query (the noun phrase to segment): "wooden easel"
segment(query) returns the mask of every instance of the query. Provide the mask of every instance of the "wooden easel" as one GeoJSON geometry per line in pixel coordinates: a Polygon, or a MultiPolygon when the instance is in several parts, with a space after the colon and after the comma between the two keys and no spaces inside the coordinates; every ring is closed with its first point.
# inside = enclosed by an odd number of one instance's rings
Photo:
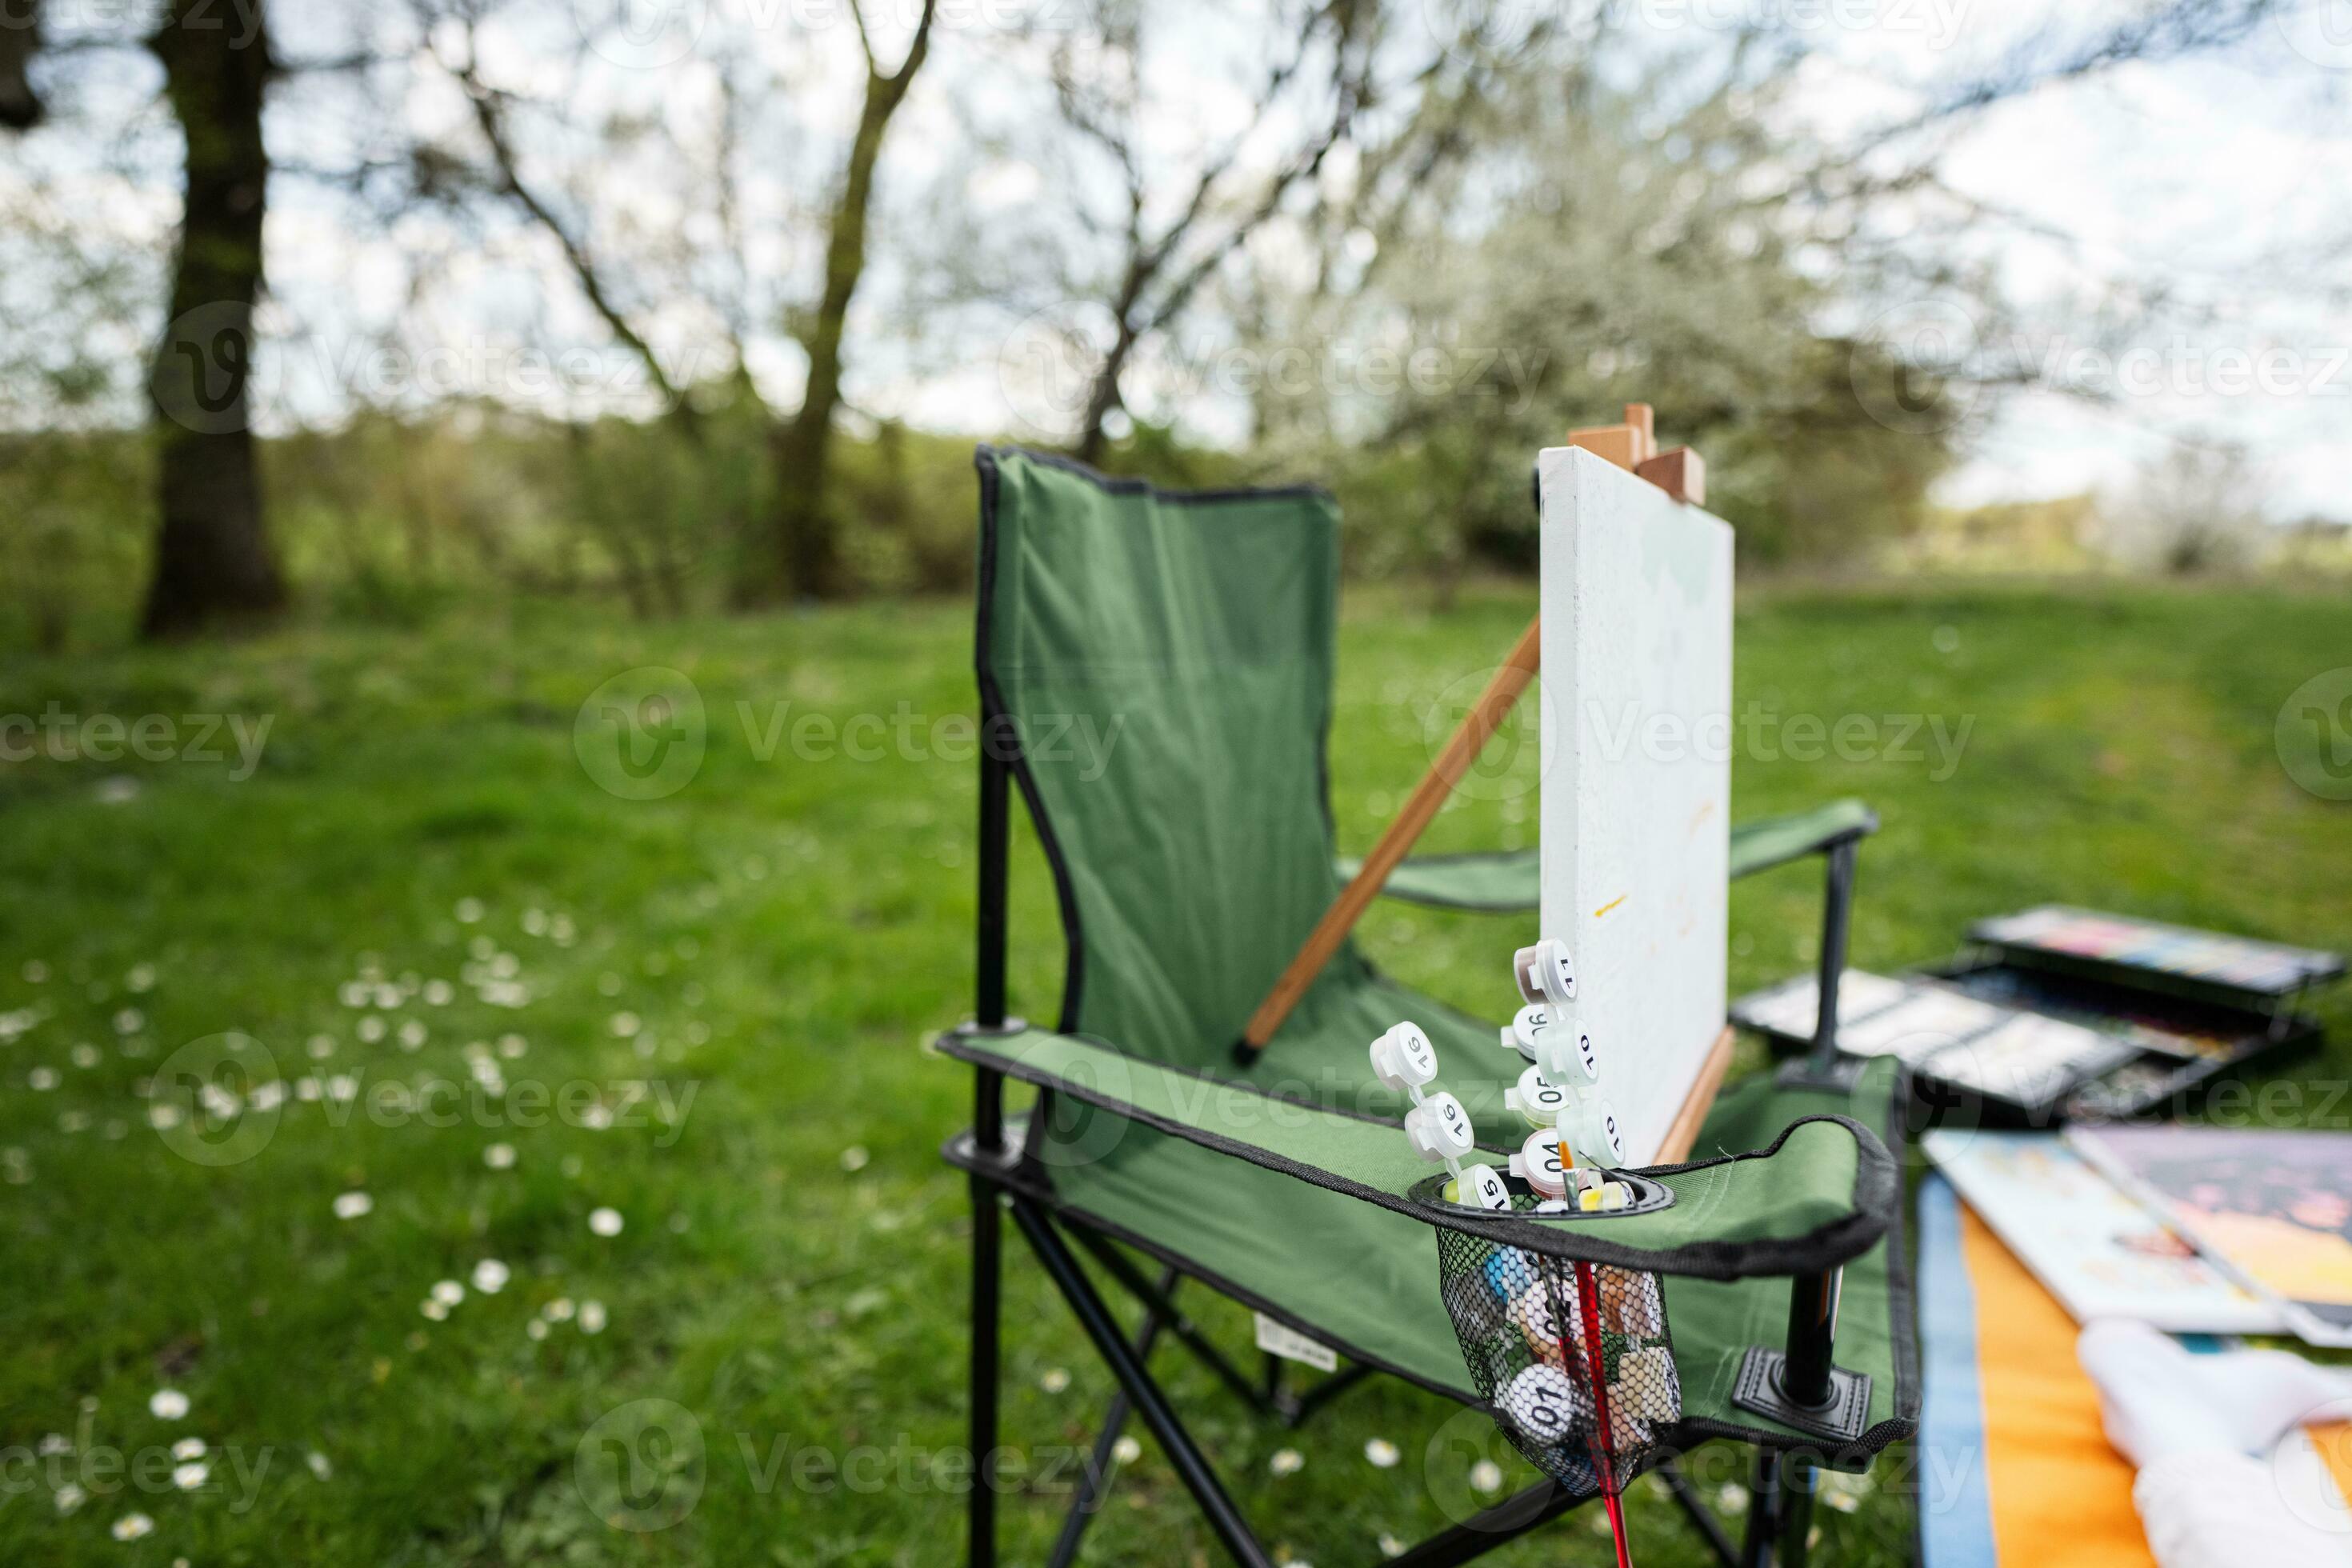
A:
{"type": "MultiPolygon", "coordinates": [[[[1244,1066],[1254,1063],[1443,806],[1538,671],[1540,651],[1540,617],[1528,626],[1353,878],[1324,915],[1248,1022],[1234,1054],[1244,1066]]],[[[1651,405],[1627,405],[1622,423],[1570,431],[1566,444],[1587,450],[1650,481],[1688,505],[1705,504],[1705,464],[1689,447],[1657,450],[1651,405]]],[[[1727,1025],[1705,1060],[1698,1079],[1671,1127],[1658,1163],[1684,1160],[1725,1076],[1733,1037],[1727,1025]]]]}

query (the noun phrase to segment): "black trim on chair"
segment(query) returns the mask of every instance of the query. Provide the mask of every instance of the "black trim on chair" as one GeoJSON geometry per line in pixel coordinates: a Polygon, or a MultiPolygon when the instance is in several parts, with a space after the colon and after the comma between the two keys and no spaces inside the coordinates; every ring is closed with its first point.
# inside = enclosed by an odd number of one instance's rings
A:
{"type": "Polygon", "coordinates": [[[934,1043],[940,1053],[1070,1097],[1169,1135],[1433,1226],[1528,1250],[1606,1265],[1719,1280],[1790,1275],[1838,1267],[1864,1252],[1886,1233],[1885,1208],[1900,1192],[1900,1175],[1885,1146],[1868,1128],[1843,1115],[1822,1114],[1796,1119],[1767,1147],[1676,1164],[1643,1168],[1643,1175],[1669,1175],[1774,1156],[1799,1127],[1811,1122],[1833,1122],[1855,1136],[1857,1164],[1849,1212],[1804,1236],[1732,1243],[1702,1242],[1668,1249],[1642,1248],[1609,1240],[1596,1230],[1498,1215],[1482,1220],[1465,1210],[1434,1208],[1252,1144],[1166,1117],[1018,1060],[987,1052],[964,1038],[946,1035],[934,1043]]]}
{"type": "MultiPolygon", "coordinates": [[[[1012,742],[1009,762],[1052,872],[1065,931],[1066,979],[1057,1030],[1069,1035],[1079,1032],[1085,978],[1085,944],[1074,880],[998,681],[991,658],[998,563],[1001,454],[1005,452],[1078,478],[1112,495],[1145,495],[1160,504],[1186,505],[1270,499],[1335,499],[1328,489],[1311,485],[1188,491],[1165,490],[1141,479],[1114,479],[1071,458],[1025,448],[981,445],[974,451],[981,489],[975,644],[975,668],[982,696],[981,735],[983,750],[991,743],[992,721],[1002,719],[1012,742]]],[[[1328,701],[1316,748],[1328,851],[1334,833],[1328,794],[1328,752],[1330,714],[1328,701]]]]}
{"type": "Polygon", "coordinates": [[[982,445],[974,454],[981,483],[980,541],[975,667],[982,699],[981,738],[983,750],[992,744],[992,726],[1000,721],[1010,742],[1008,763],[1036,831],[1053,877],[1065,931],[1066,978],[1058,1027],[1066,1033],[1077,1029],[1085,974],[1081,922],[1073,879],[1028,763],[1018,729],[994,674],[991,655],[998,560],[997,510],[1001,477],[994,449],[982,445]]]}

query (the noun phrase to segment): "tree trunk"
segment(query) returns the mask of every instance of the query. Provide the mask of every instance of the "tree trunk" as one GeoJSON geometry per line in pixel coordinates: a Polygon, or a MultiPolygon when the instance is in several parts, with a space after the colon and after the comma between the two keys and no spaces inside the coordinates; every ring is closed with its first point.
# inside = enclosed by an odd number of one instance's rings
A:
{"type": "Polygon", "coordinates": [[[1099,467],[1108,447],[1106,424],[1112,410],[1124,406],[1118,381],[1137,342],[1137,334],[1123,315],[1116,340],[1092,383],[1076,450],[1078,459],[1090,467],[1099,467]]]}
{"type": "Polygon", "coordinates": [[[0,128],[19,131],[28,130],[39,124],[46,111],[29,81],[28,66],[40,43],[41,16],[39,0],[0,0],[0,128]]]}
{"type": "Polygon", "coordinates": [[[231,8],[205,0],[170,0],[149,46],[164,67],[167,98],[187,141],[184,219],[165,332],[158,348],[152,382],[159,441],[160,530],[141,631],[149,638],[183,635],[220,621],[264,616],[283,606],[286,589],[267,534],[251,422],[255,306],[263,286],[263,230],[269,165],[261,132],[264,101],[273,71],[261,0],[231,8]]]}
{"type": "Polygon", "coordinates": [[[895,74],[886,75],[870,63],[866,89],[829,236],[823,295],[805,343],[809,363],[805,395],[794,417],[776,430],[770,444],[777,491],[774,540],[780,583],[751,576],[739,586],[739,598],[752,601],[773,597],[779,591],[819,599],[840,597],[849,586],[841,558],[838,519],[832,505],[830,465],[834,418],[841,404],[842,345],[847,313],[865,266],[868,219],[875,176],[888,124],[925,58],[935,1],[927,1],[906,60],[895,74]]]}

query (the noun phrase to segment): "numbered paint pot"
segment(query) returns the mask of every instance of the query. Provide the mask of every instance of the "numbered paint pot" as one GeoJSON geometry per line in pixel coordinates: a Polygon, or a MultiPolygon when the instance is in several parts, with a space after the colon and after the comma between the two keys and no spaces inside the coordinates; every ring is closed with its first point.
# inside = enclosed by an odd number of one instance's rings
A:
{"type": "Polygon", "coordinates": [[[1548,1003],[1555,1007],[1564,1006],[1576,998],[1575,969],[1566,943],[1557,939],[1545,939],[1533,946],[1517,950],[1513,958],[1513,971],[1519,993],[1527,1003],[1548,1003]]]}
{"type": "Polygon", "coordinates": [[[1432,1163],[1458,1160],[1475,1149],[1475,1142],[1471,1121],[1460,1101],[1449,1092],[1440,1092],[1422,1101],[1406,1113],[1403,1125],[1410,1142],[1423,1160],[1432,1163]]]}
{"type": "Polygon", "coordinates": [[[1383,1085],[1404,1094],[1431,1082],[1437,1073],[1437,1061],[1433,1045],[1419,1026],[1408,1021],[1399,1023],[1372,1042],[1369,1053],[1373,1070],[1383,1085]]]}
{"type": "Polygon", "coordinates": [[[1535,1059],[1537,1034],[1549,1027],[1556,1016],[1547,1003],[1530,1003],[1520,1008],[1510,1024],[1500,1029],[1501,1043],[1507,1048],[1513,1049],[1531,1061],[1535,1059]]]}
{"type": "Polygon", "coordinates": [[[1544,1448],[1579,1440],[1592,1428],[1592,1407],[1590,1396],[1558,1366],[1538,1363],[1521,1371],[1503,1388],[1496,1401],[1498,1412],[1525,1440],[1544,1448]]]}

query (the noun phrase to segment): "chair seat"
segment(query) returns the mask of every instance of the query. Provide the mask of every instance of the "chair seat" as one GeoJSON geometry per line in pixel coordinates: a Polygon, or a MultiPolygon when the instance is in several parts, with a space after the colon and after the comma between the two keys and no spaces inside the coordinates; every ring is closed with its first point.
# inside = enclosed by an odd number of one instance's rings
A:
{"type": "MultiPolygon", "coordinates": [[[[1103,1042],[1034,1030],[1002,1038],[949,1036],[940,1049],[1057,1090],[1048,1125],[1024,1128],[1025,1185],[1068,1218],[1111,1234],[1352,1357],[1467,1403],[1478,1398],[1439,1293],[1435,1232],[1403,1193],[1426,1172],[1397,1130],[1397,1096],[1367,1079],[1363,1042],[1402,1016],[1423,1023],[1447,1063],[1513,1065],[1487,1026],[1456,1016],[1402,986],[1374,977],[1288,1026],[1249,1075],[1214,1076],[1128,1057],[1103,1042]]],[[[1917,1402],[1894,1214],[1901,1188],[1883,1149],[1832,1116],[1887,1128],[1894,1075],[1883,1063],[1845,1093],[1783,1089],[1760,1077],[1723,1094],[1704,1129],[1694,1163],[1659,1171],[1678,1199],[1672,1209],[1574,1228],[1607,1249],[1593,1259],[1662,1271],[1684,1391],[1685,1437],[1734,1436],[1781,1446],[1819,1442],[1735,1406],[1732,1391],[1748,1347],[1778,1345],[1787,1325],[1789,1274],[1843,1263],[1846,1271],[1837,1363],[1872,1378],[1868,1431],[1842,1459],[1855,1464],[1910,1430],[1917,1402]]],[[[1499,1157],[1526,1130],[1501,1110],[1503,1078],[1453,1069],[1444,1081],[1471,1110],[1482,1147],[1499,1157]]]]}

